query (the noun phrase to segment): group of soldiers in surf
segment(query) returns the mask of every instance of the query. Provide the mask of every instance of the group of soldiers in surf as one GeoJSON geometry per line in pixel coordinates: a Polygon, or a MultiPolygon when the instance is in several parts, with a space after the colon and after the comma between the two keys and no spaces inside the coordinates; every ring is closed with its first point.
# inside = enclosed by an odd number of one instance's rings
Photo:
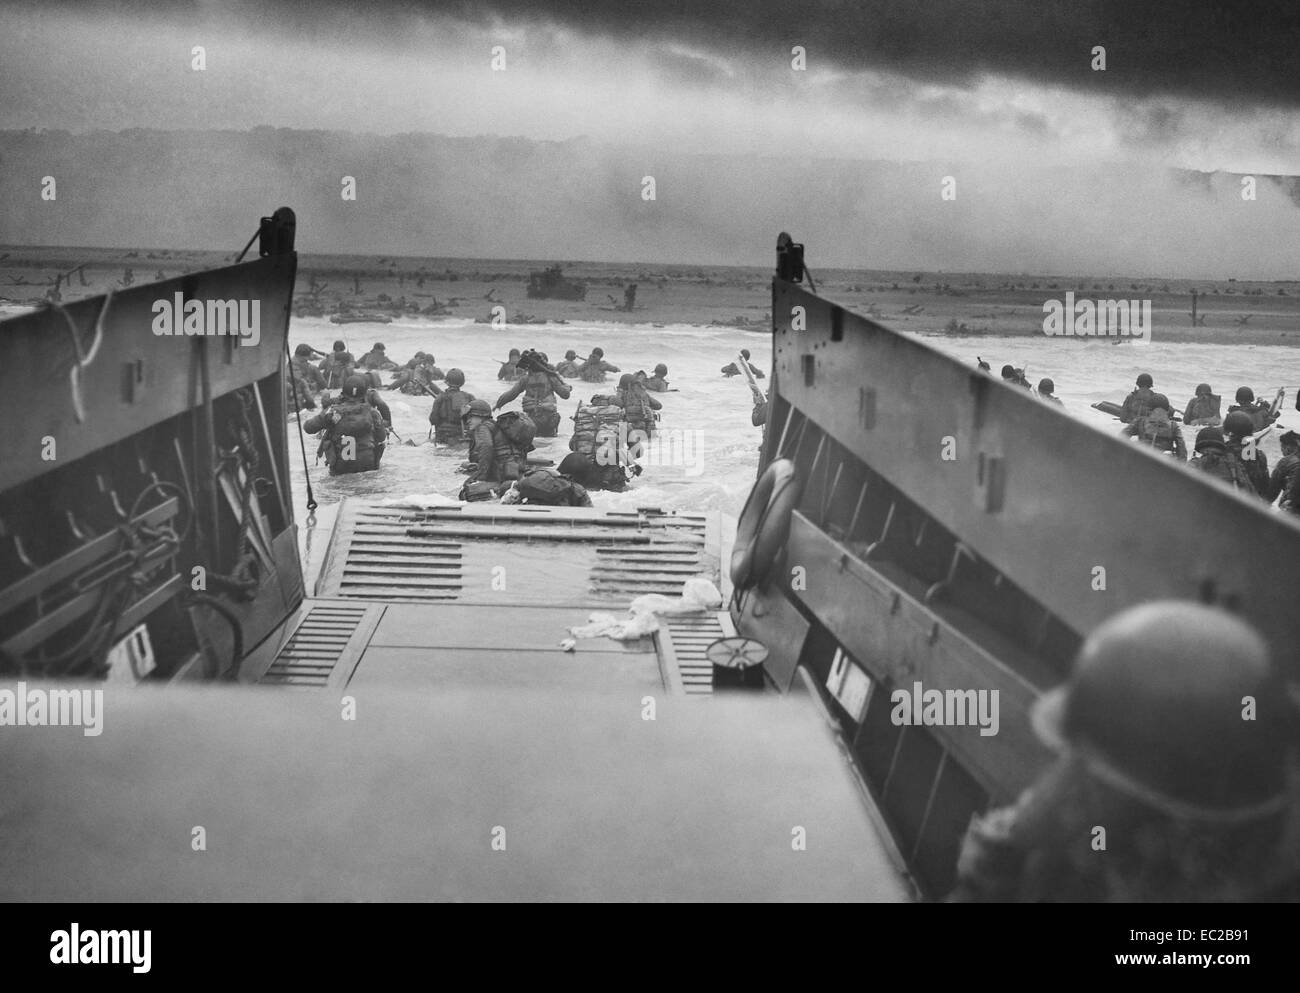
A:
{"type": "Polygon", "coordinates": [[[339,340],[331,353],[324,355],[307,344],[296,346],[287,386],[291,410],[316,410],[315,392],[319,391],[321,411],[302,424],[303,431],[321,434],[318,455],[325,458],[331,475],[378,470],[389,434],[393,434],[391,412],[379,393],[382,388],[432,396],[430,439],[443,447],[467,447],[466,480],[459,499],[590,506],[589,489],[622,490],[640,470],[638,448],[651,438],[661,403],[649,394],[668,391],[666,365],[656,365],[653,377],[643,371],[622,375],[616,391],[579,404],[569,455],[556,467],[529,464],[534,438],[556,437],[561,421],[557,402],[572,395],[566,377],[593,383],[605,382],[607,373],[619,371],[598,347],[581,363],[572,349],[558,366],[552,366],[544,351],[512,349],[497,378],[513,384],[491,404],[464,390],[465,376],[461,369],[439,370],[432,355],[420,351],[402,367],[388,359],[382,342],[357,362],[339,340]],[[522,410],[498,411],[520,397],[522,410]],[[384,370],[397,373],[389,384],[381,382],[384,370]],[[336,398],[328,392],[333,385],[342,385],[336,398]]]}
{"type": "MultiPolygon", "coordinates": [[[[1055,385],[1053,380],[1047,377],[1041,378],[1036,388],[1032,386],[1026,376],[1025,370],[1006,363],[1001,370],[1001,377],[1004,382],[1029,390],[1039,399],[1063,407],[1063,403],[1055,394],[1055,385]]],[[[991,365],[977,355],[978,366],[982,371],[991,372],[991,365]]]]}
{"type": "MultiPolygon", "coordinates": [[[[1278,413],[1274,405],[1256,398],[1251,386],[1241,386],[1236,392],[1236,404],[1229,406],[1227,414],[1220,416],[1221,400],[1208,383],[1201,383],[1181,414],[1181,425],[1198,428],[1189,465],[1245,493],[1259,497],[1271,505],[1280,498],[1280,509],[1300,515],[1300,433],[1287,429],[1279,435],[1282,457],[1270,473],[1267,456],[1260,449],[1259,438],[1276,423],[1278,413]]],[[[1123,436],[1134,438],[1182,461],[1188,461],[1187,445],[1180,429],[1180,419],[1167,397],[1155,390],[1151,374],[1143,373],[1137,377],[1136,387],[1121,406],[1120,418],[1124,423],[1123,436]]]]}
{"type": "MultiPolygon", "coordinates": [[[[1300,432],[1285,429],[1279,436],[1282,456],[1270,472],[1268,459],[1257,442],[1278,420],[1277,406],[1257,397],[1250,386],[1240,386],[1225,416],[1221,414],[1221,398],[1208,383],[1200,383],[1180,415],[1166,395],[1155,390],[1152,375],[1143,372],[1137,378],[1134,389],[1121,405],[1093,405],[1118,417],[1124,425],[1120,435],[1150,446],[1249,495],[1256,496],[1286,512],[1300,515],[1300,432]],[[1180,425],[1198,428],[1190,457],[1180,425]]],[[[1064,406],[1054,394],[1054,382],[1044,377],[1034,390],[1022,370],[1005,364],[1000,375],[1005,382],[1031,391],[1039,399],[1064,406]]],[[[992,372],[988,363],[978,358],[980,369],[992,372]]]]}

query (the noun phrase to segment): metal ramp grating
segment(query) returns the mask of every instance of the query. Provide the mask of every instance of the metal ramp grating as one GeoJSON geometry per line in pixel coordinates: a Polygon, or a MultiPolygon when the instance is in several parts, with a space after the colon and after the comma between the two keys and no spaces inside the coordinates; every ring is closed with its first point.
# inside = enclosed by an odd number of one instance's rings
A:
{"type": "Polygon", "coordinates": [[[680,595],[684,581],[697,576],[720,580],[717,515],[665,512],[657,508],[606,510],[483,503],[441,507],[370,503],[348,498],[342,502],[314,592],[316,596],[383,602],[536,605],[598,605],[627,602],[642,594],[680,595]]]}
{"type": "Polygon", "coordinates": [[[335,532],[346,536],[346,547],[342,548],[330,575],[328,587],[319,592],[332,596],[403,602],[437,602],[458,600],[463,588],[463,544],[455,537],[418,537],[407,534],[413,523],[410,511],[353,503],[345,508],[348,526],[335,532]]]}
{"type": "Polygon", "coordinates": [[[664,651],[668,664],[677,674],[682,692],[689,695],[712,694],[712,664],[705,655],[705,650],[713,641],[736,634],[727,613],[703,612],[696,614],[673,615],[663,618],[664,626],[660,630],[660,646],[664,651]],[[662,637],[665,626],[669,637],[662,637]]]}
{"type": "Polygon", "coordinates": [[[361,624],[369,612],[368,608],[331,604],[312,605],[259,682],[265,684],[317,687],[326,686],[361,624]]]}
{"type": "Polygon", "coordinates": [[[595,548],[596,560],[590,571],[592,592],[602,596],[625,595],[631,597],[654,593],[670,596],[678,595],[685,580],[712,571],[705,559],[705,529],[703,523],[674,527],[653,536],[649,543],[629,546],[613,539],[595,548]]]}

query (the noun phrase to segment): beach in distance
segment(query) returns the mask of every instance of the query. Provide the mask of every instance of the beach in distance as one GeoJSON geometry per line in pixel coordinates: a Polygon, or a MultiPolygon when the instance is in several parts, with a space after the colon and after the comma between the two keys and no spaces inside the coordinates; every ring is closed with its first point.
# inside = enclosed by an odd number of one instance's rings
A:
{"type": "MultiPolygon", "coordinates": [[[[301,253],[294,300],[296,317],[446,317],[517,324],[596,321],[616,323],[715,326],[770,332],[770,264],[739,267],[649,263],[610,263],[563,259],[513,260],[301,253]],[[564,279],[584,284],[583,299],[537,299],[526,295],[531,273],[559,264],[564,279]],[[625,309],[628,285],[637,285],[631,311],[625,309]]],[[[1228,274],[1216,281],[1114,275],[958,273],[875,270],[818,269],[812,246],[806,260],[820,291],[853,310],[903,330],[961,337],[1043,335],[1044,305],[1073,292],[1075,300],[1151,301],[1152,339],[1216,344],[1300,346],[1300,281],[1240,282],[1228,274]],[[1193,290],[1198,318],[1193,325],[1193,290]]],[[[154,249],[0,246],[0,315],[40,304],[54,288],[63,302],[233,262],[238,250],[221,252],[154,249]]]]}

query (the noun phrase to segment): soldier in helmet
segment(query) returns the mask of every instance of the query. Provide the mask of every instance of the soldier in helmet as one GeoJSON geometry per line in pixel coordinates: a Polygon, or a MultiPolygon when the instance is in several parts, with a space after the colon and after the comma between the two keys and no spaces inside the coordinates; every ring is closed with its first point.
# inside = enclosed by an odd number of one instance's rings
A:
{"type": "Polygon", "coordinates": [[[562,399],[568,399],[572,389],[545,360],[544,353],[527,350],[517,359],[517,367],[525,373],[511,388],[501,394],[493,406],[493,410],[500,409],[523,393],[522,408],[535,422],[538,437],[555,437],[560,423],[557,395],[562,399]]]}
{"type": "MultiPolygon", "coordinates": [[[[755,378],[764,378],[764,374],[761,369],[749,362],[750,354],[749,349],[740,349],[740,355],[749,367],[750,371],[755,378]]],[[[735,362],[733,362],[721,368],[722,375],[729,377],[739,375],[742,372],[735,362]]]]}
{"type": "Polygon", "coordinates": [[[1241,386],[1236,392],[1236,404],[1229,407],[1229,414],[1239,411],[1244,413],[1251,418],[1253,427],[1251,433],[1257,433],[1267,427],[1277,418],[1271,411],[1271,405],[1262,400],[1257,401],[1252,389],[1247,386],[1241,386]]]}
{"type": "Polygon", "coordinates": [[[662,403],[648,394],[644,387],[644,379],[638,379],[634,374],[623,374],[620,378],[615,396],[617,404],[623,408],[630,431],[638,431],[642,433],[643,439],[647,440],[654,435],[656,412],[662,409],[662,403]]]}
{"type": "Polygon", "coordinates": [[[523,371],[518,369],[517,364],[521,354],[519,349],[510,349],[507,361],[501,365],[498,374],[498,379],[510,381],[518,379],[525,375],[523,371]]]}
{"type": "Polygon", "coordinates": [[[341,387],[352,376],[355,365],[354,358],[342,340],[336,340],[333,344],[333,351],[323,359],[319,367],[319,371],[325,383],[325,387],[332,389],[341,387]]]}
{"type": "Polygon", "coordinates": [[[1300,516],[1300,506],[1295,501],[1295,495],[1300,494],[1300,434],[1293,430],[1288,430],[1283,433],[1279,439],[1282,451],[1282,457],[1272,472],[1265,497],[1271,503],[1281,497],[1280,509],[1300,516]]]}
{"type": "Polygon", "coordinates": [[[566,351],[564,360],[556,366],[556,370],[557,374],[565,378],[576,378],[579,374],[579,365],[577,361],[577,355],[575,350],[570,349],[566,351]]]}
{"type": "Polygon", "coordinates": [[[1208,426],[1201,429],[1196,436],[1195,449],[1197,457],[1190,462],[1191,466],[1225,482],[1237,489],[1248,493],[1253,491],[1253,483],[1235,455],[1229,452],[1221,428],[1208,426]]]}
{"type": "Polygon", "coordinates": [[[1136,387],[1123,402],[1120,419],[1127,427],[1124,433],[1129,436],[1142,437],[1145,420],[1152,410],[1159,408],[1164,409],[1172,420],[1173,410],[1167,396],[1153,390],[1153,380],[1150,374],[1142,373],[1137,377],[1136,387]]]}
{"type": "Polygon", "coordinates": [[[589,357],[579,368],[579,375],[584,381],[597,383],[606,381],[606,373],[621,371],[618,367],[604,360],[604,353],[602,348],[596,347],[592,351],[589,357]]]}
{"type": "Polygon", "coordinates": [[[1010,385],[1014,385],[1022,387],[1026,389],[1031,389],[1030,385],[1023,373],[1023,370],[1018,369],[1010,364],[1005,364],[1002,368],[1000,373],[1002,380],[1010,385]]]}
{"type": "Polygon", "coordinates": [[[1181,461],[1187,461],[1187,450],[1178,423],[1172,419],[1168,410],[1162,407],[1155,407],[1144,418],[1123,430],[1122,434],[1133,435],[1133,429],[1137,424],[1141,424],[1141,432],[1138,438],[1141,443],[1152,447],[1158,451],[1175,455],[1181,461]]]}
{"type": "Polygon", "coordinates": [[[1268,461],[1266,456],[1251,437],[1254,432],[1255,422],[1247,412],[1240,410],[1231,410],[1225,418],[1223,427],[1227,449],[1238,461],[1244,469],[1256,494],[1263,497],[1267,494],[1269,483],[1268,461]]]}
{"type": "Polygon", "coordinates": [[[446,371],[447,389],[439,394],[434,401],[429,416],[429,420],[435,432],[435,441],[440,444],[463,444],[466,439],[462,417],[469,405],[475,398],[472,394],[467,393],[462,390],[465,380],[464,372],[456,367],[446,371]]]}
{"type": "Polygon", "coordinates": [[[466,483],[481,482],[500,483],[501,475],[496,462],[497,438],[498,430],[492,416],[491,408],[486,400],[474,399],[463,409],[462,420],[464,433],[469,443],[469,461],[474,464],[466,483]]]}
{"type": "Polygon", "coordinates": [[[1055,404],[1063,407],[1063,403],[1059,398],[1054,395],[1054,381],[1049,378],[1042,378],[1039,383],[1036,390],[1036,396],[1040,399],[1046,402],[1055,404]]]}
{"type": "Polygon", "coordinates": [[[311,362],[312,356],[317,352],[309,345],[302,343],[295,347],[294,357],[290,361],[289,375],[286,384],[286,396],[287,406],[290,412],[305,409],[312,410],[316,409],[315,395],[325,388],[325,383],[319,371],[311,362]]]}
{"type": "MultiPolygon", "coordinates": [[[[501,484],[518,479],[527,465],[527,450],[511,439],[501,425],[492,419],[492,411],[486,400],[475,399],[466,406],[463,416],[464,430],[469,442],[469,460],[473,465],[466,483],[466,488],[475,483],[488,483],[497,492],[504,488],[501,484]]],[[[519,417],[513,413],[502,417],[519,417]]]]}
{"type": "Polygon", "coordinates": [[[303,430],[309,433],[324,432],[321,444],[331,475],[377,470],[383,453],[388,429],[380,413],[366,399],[367,387],[364,379],[353,375],[344,385],[341,398],[303,424],[303,430]]]}
{"type": "Polygon", "coordinates": [[[396,371],[400,366],[387,357],[384,343],[376,343],[372,349],[361,357],[358,363],[358,367],[365,370],[384,371],[396,371]]]}
{"type": "Polygon", "coordinates": [[[1183,424],[1189,426],[1219,426],[1222,422],[1220,411],[1221,398],[1213,393],[1211,385],[1207,383],[1201,383],[1196,387],[1195,396],[1188,403],[1183,416],[1183,424]]]}
{"type": "Polygon", "coordinates": [[[1086,639],[1068,683],[1040,698],[1031,715],[1034,730],[1059,758],[1013,805],[972,821],[959,858],[954,901],[1185,902],[1245,902],[1295,899],[1300,882],[1297,836],[1300,820],[1289,782],[1296,764],[1296,710],[1258,632],[1231,613],[1192,602],[1154,601],[1127,609],[1103,623],[1086,639]]]}
{"type": "Polygon", "coordinates": [[[666,378],[669,370],[666,364],[660,363],[654,367],[654,375],[646,379],[644,383],[646,389],[653,392],[664,392],[668,391],[668,382],[666,378]]]}

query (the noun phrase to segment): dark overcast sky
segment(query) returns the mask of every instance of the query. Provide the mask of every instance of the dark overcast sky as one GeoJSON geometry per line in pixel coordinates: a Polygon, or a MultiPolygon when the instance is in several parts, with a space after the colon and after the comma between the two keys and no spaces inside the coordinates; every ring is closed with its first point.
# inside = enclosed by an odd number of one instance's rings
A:
{"type": "Polygon", "coordinates": [[[500,134],[559,140],[585,135],[610,143],[668,145],[681,150],[885,159],[996,158],[1062,162],[1130,160],[1194,168],[1300,173],[1300,2],[1214,4],[1127,0],[850,0],[697,2],[693,0],[398,2],[223,0],[172,3],[12,0],[0,7],[0,126],[87,129],[280,126],[394,133],[500,134]],[[499,43],[507,52],[508,72],[491,73],[488,53],[499,43]],[[207,50],[207,71],[190,72],[188,52],[197,43],[207,50]],[[790,52],[798,44],[807,50],[807,72],[792,71],[790,52]],[[1095,44],[1106,47],[1106,71],[1090,68],[1095,44]]]}
{"type": "MultiPolygon", "coordinates": [[[[458,139],[517,137],[545,143],[590,139],[594,145],[566,145],[574,173],[607,153],[635,173],[664,156],[717,156],[726,182],[688,192],[696,198],[681,224],[721,196],[728,219],[745,215],[743,163],[754,160],[924,163],[919,175],[985,175],[997,182],[963,185],[1009,233],[1006,265],[1033,266],[1055,239],[1079,244],[1070,264],[1101,270],[1125,238],[1133,265],[1154,271],[1168,248],[1143,255],[1151,231],[1131,225],[1131,208],[1110,216],[1097,209],[1098,195],[1118,183],[1137,205],[1155,204],[1191,231],[1211,231],[1210,256],[1265,252],[1253,269],[1271,274],[1292,271],[1291,200],[1273,190],[1260,212],[1289,211],[1267,238],[1251,222],[1225,242],[1223,217],[1205,225],[1205,204],[1165,178],[1171,168],[1266,175],[1300,175],[1300,2],[1216,4],[1129,0],[811,0],[741,0],[401,2],[236,0],[167,3],[0,0],[0,130],[64,129],[77,133],[144,128],[209,133],[267,127],[354,135],[436,134],[458,139]],[[1101,188],[1065,182],[1058,193],[1041,185],[1042,169],[1105,170],[1101,188]],[[1093,46],[1106,48],[1106,71],[1091,69],[1093,46]],[[806,72],[791,67],[793,47],[806,49],[806,72]],[[490,67],[496,45],[506,51],[506,72],[490,67]],[[191,68],[192,47],[205,49],[206,69],[191,68]]],[[[801,180],[814,203],[846,196],[863,219],[889,213],[870,171],[829,165],[801,180]]],[[[551,195],[522,164],[515,171],[481,170],[503,185],[483,202],[518,203],[551,195]]],[[[361,168],[347,141],[298,135],[297,148],[321,148],[319,167],[333,174],[361,168]]],[[[426,195],[442,162],[408,163],[412,194],[426,195]]],[[[591,220],[591,253],[627,253],[608,239],[609,219],[591,220]]],[[[285,160],[260,162],[268,174],[307,183],[285,160]]],[[[902,257],[903,231],[914,214],[904,209],[893,224],[894,257],[902,257]]],[[[374,221],[378,233],[400,220],[400,206],[374,221]]],[[[846,233],[841,255],[861,259],[862,247],[846,233]]],[[[315,189],[290,187],[296,203],[315,189]]],[[[58,163],[24,165],[42,175],[58,163]]],[[[737,262],[755,250],[735,248],[737,262]]],[[[471,156],[455,168],[475,170],[471,156]]]]}

